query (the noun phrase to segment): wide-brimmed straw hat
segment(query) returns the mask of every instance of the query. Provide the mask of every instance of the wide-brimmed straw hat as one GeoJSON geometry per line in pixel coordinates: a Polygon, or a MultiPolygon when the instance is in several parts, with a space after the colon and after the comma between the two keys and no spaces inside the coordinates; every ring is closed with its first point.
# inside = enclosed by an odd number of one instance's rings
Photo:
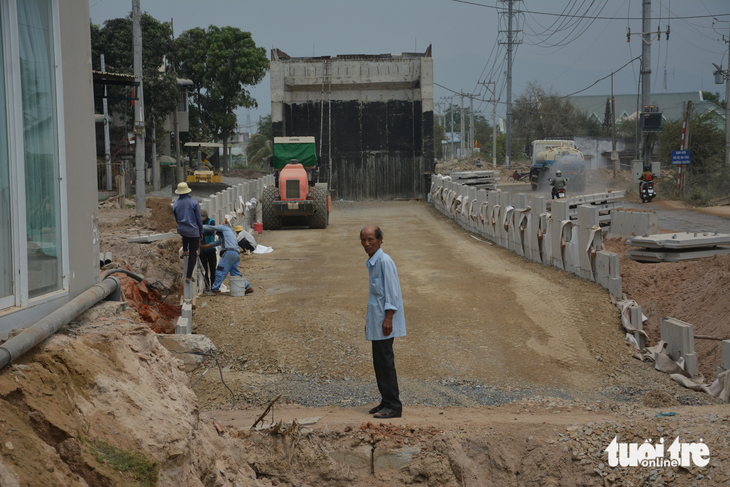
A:
{"type": "Polygon", "coordinates": [[[192,191],[188,186],[186,182],[183,182],[179,183],[177,188],[174,193],[181,195],[190,193],[192,191]]]}

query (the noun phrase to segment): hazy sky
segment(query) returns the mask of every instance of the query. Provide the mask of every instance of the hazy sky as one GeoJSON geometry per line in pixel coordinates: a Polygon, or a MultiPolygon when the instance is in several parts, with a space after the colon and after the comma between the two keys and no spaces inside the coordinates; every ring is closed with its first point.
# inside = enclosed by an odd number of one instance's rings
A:
{"type": "MultiPolygon", "coordinates": [[[[227,0],[141,0],[142,9],[161,21],[173,20],[176,35],[190,28],[229,25],[251,32],[255,42],[269,51],[273,46],[293,56],[423,52],[431,43],[434,61],[434,82],[456,91],[485,93],[479,81],[496,80],[501,101],[506,100],[504,46],[495,45],[500,36],[500,15],[496,7],[504,4],[495,0],[473,0],[489,7],[483,7],[446,0],[227,0]]],[[[568,94],[585,88],[641,54],[641,39],[636,35],[627,43],[627,26],[633,32],[641,32],[641,0],[596,0],[588,15],[619,18],[615,20],[568,18],[535,13],[524,13],[517,22],[524,32],[513,63],[513,99],[523,92],[528,82],[535,81],[562,94],[568,94]]],[[[725,85],[715,85],[712,62],[728,66],[727,40],[730,35],[730,14],[730,3],[726,0],[652,0],[652,30],[671,28],[669,40],[653,41],[651,54],[652,92],[663,92],[666,71],[666,92],[705,90],[724,94],[725,85]],[[676,17],[718,15],[719,17],[686,19],[676,17]]],[[[90,0],[91,19],[96,25],[131,12],[131,0],[90,0]]],[[[270,85],[268,75],[260,85],[250,88],[259,108],[239,111],[239,125],[245,126],[249,114],[252,124],[270,111],[270,85]]],[[[570,5],[591,3],[565,0],[529,0],[515,4],[523,11],[559,14],[570,5]]],[[[637,92],[639,60],[615,75],[614,88],[616,94],[637,92]]],[[[610,94],[610,78],[582,93],[592,95],[610,94]]],[[[435,85],[435,101],[453,93],[435,85]]],[[[491,106],[476,101],[475,108],[491,116],[491,106]]],[[[574,6],[566,12],[579,16],[587,12],[574,6]]]]}

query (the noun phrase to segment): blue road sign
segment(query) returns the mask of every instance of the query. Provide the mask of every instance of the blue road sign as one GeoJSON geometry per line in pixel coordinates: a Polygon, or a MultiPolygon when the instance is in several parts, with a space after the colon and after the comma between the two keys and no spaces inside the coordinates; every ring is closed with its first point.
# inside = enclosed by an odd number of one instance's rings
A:
{"type": "Polygon", "coordinates": [[[671,152],[671,165],[689,165],[691,162],[691,150],[688,149],[684,150],[676,150],[671,152]]]}

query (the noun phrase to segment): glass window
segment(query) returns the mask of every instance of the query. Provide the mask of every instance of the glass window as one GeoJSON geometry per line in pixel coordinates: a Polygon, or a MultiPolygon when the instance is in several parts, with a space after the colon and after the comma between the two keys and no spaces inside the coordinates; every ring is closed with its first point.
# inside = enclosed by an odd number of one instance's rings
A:
{"type": "Polygon", "coordinates": [[[49,0],[17,0],[18,20],[18,38],[22,97],[26,207],[26,219],[28,266],[28,293],[31,298],[62,289],[62,266],[59,165],[57,104],[55,86],[55,64],[52,7],[49,0]]]}
{"type": "Polygon", "coordinates": [[[5,74],[3,52],[2,30],[0,25],[0,303],[2,298],[13,297],[14,293],[13,286],[13,269],[12,236],[10,204],[10,194],[9,167],[7,132],[7,120],[5,98],[5,74]]]}

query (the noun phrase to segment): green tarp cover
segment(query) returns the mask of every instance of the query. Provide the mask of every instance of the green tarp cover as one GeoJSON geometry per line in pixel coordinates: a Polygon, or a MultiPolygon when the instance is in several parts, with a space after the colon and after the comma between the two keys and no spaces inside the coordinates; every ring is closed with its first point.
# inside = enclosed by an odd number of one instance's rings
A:
{"type": "Polygon", "coordinates": [[[296,159],[305,167],[313,167],[317,166],[316,148],[315,144],[309,143],[289,143],[285,144],[274,144],[273,164],[275,169],[282,169],[289,163],[291,159],[296,159]]]}

